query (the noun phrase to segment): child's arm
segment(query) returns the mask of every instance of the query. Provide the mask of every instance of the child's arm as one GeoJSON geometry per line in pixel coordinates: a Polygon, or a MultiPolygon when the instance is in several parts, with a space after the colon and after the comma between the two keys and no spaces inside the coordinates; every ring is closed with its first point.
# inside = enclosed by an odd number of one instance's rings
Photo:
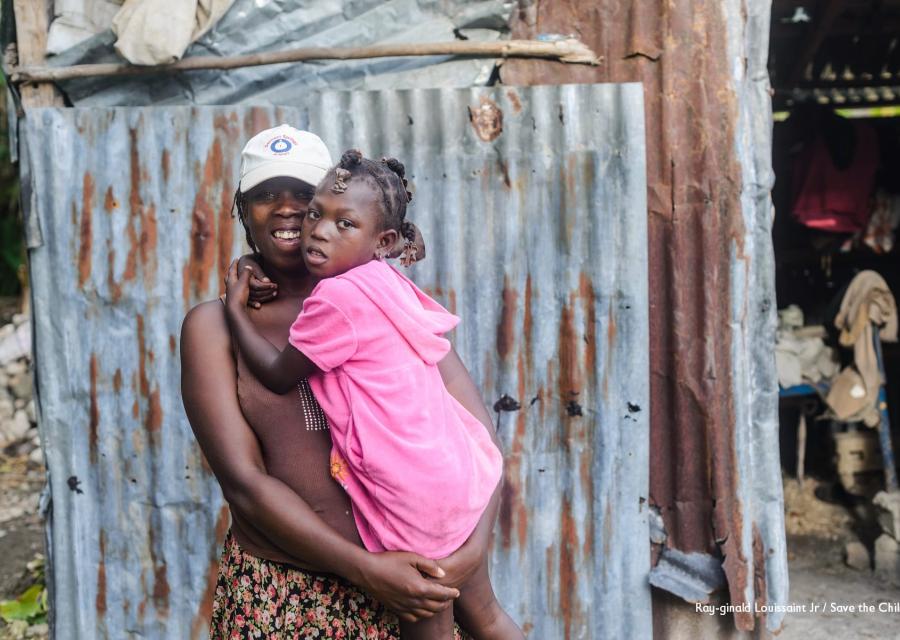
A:
{"type": "Polygon", "coordinates": [[[302,353],[290,344],[281,352],[259,333],[247,313],[246,308],[249,291],[250,266],[245,267],[238,272],[237,261],[233,261],[230,267],[226,283],[226,313],[231,332],[253,374],[268,388],[274,392],[282,394],[293,388],[300,379],[319,372],[318,368],[302,353]]]}

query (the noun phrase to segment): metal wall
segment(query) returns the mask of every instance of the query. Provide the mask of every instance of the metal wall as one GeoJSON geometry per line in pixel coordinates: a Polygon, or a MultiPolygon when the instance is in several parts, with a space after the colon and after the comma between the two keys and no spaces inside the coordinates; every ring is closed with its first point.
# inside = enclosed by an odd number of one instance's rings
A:
{"type": "Polygon", "coordinates": [[[213,108],[57,109],[31,112],[25,125],[30,195],[29,219],[41,424],[51,479],[50,539],[53,609],[59,638],[203,637],[212,595],[211,571],[227,519],[215,481],[204,468],[182,411],[178,386],[177,342],[181,319],[190,305],[218,294],[223,271],[242,237],[229,213],[241,144],[256,130],[285,121],[315,130],[336,154],[351,144],[374,156],[392,154],[406,162],[415,194],[410,213],[428,239],[428,259],[414,268],[413,278],[464,319],[453,340],[491,405],[506,395],[497,416],[506,456],[506,486],[492,563],[495,586],[501,600],[534,638],[649,637],[648,444],[648,386],[647,231],[643,103],[640,85],[579,86],[315,94],[306,105],[283,109],[213,108]]]}
{"type": "MultiPolygon", "coordinates": [[[[548,62],[512,60],[503,65],[500,76],[505,84],[526,85],[581,82],[642,82],[646,99],[650,303],[651,435],[650,499],[661,517],[654,571],[660,585],[689,600],[703,599],[725,582],[734,604],[749,603],[751,613],[735,614],[736,627],[747,631],[757,626],[754,603],[783,604],[787,601],[787,566],[778,444],[777,385],[773,354],[775,313],[770,191],[774,180],[771,164],[771,101],[766,67],[770,0],[742,0],[654,3],[637,0],[609,0],[599,3],[576,0],[522,0],[512,19],[513,38],[530,38],[542,33],[575,33],[605,60],[595,69],[548,62]]],[[[784,614],[759,615],[770,632],[778,629],[784,614]]]]}

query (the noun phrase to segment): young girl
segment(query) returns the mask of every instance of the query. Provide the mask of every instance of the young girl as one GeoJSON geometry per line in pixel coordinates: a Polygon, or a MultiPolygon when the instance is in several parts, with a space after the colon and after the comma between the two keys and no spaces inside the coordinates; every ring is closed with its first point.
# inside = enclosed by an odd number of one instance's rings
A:
{"type": "MultiPolygon", "coordinates": [[[[281,394],[293,388],[297,380],[308,376],[315,395],[329,419],[333,446],[331,472],[350,495],[360,536],[369,551],[410,550],[431,558],[443,558],[459,548],[473,531],[501,476],[502,457],[482,424],[448,394],[435,364],[451,349],[443,335],[459,321],[383,260],[402,233],[410,241],[413,236],[404,216],[409,198],[402,164],[394,159],[373,162],[354,150],[346,153],[320,184],[301,227],[299,239],[309,273],[321,278],[291,329],[289,344],[281,353],[258,332],[246,313],[249,273],[232,264],[227,285],[227,315],[234,336],[250,368],[266,386],[281,394]]],[[[489,581],[485,557],[479,570],[462,586],[455,613],[471,636],[487,639],[522,638],[522,633],[497,603],[489,581]]],[[[428,620],[400,624],[403,639],[452,637],[453,612],[448,610],[428,620]]]]}

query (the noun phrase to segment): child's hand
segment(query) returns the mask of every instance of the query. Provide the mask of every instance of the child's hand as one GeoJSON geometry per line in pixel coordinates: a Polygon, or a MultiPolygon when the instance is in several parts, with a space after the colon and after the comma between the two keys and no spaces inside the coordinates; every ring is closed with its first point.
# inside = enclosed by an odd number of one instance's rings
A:
{"type": "Polygon", "coordinates": [[[238,267],[238,260],[234,260],[230,265],[226,279],[226,307],[231,311],[243,309],[247,305],[250,291],[249,283],[251,272],[251,267],[247,266],[239,270],[238,267]]]}
{"type": "Polygon", "coordinates": [[[277,284],[271,281],[264,273],[252,254],[246,254],[239,259],[238,264],[239,273],[244,267],[250,267],[251,273],[249,284],[250,289],[249,298],[249,305],[258,309],[261,305],[274,300],[277,296],[277,284]]]}

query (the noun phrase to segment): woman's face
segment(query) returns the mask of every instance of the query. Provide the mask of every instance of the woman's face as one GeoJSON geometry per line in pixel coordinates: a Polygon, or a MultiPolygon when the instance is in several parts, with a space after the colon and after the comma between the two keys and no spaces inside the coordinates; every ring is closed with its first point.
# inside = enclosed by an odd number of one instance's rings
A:
{"type": "Polygon", "coordinates": [[[313,186],[293,178],[279,177],[265,181],[253,188],[245,195],[246,201],[247,222],[251,239],[266,262],[276,267],[287,269],[296,268],[303,264],[300,236],[302,222],[315,191],[313,186]]]}

